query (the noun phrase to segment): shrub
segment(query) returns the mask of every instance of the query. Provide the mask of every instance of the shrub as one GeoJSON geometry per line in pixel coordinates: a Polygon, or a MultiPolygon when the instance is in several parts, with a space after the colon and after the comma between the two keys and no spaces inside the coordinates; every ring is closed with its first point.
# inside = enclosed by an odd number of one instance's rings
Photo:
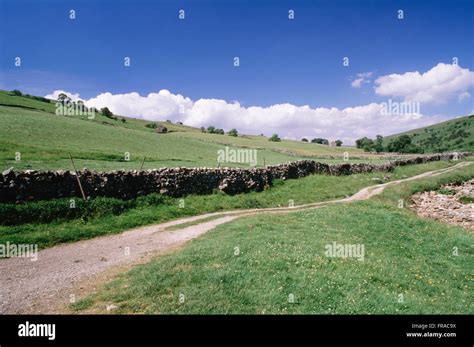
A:
{"type": "Polygon", "coordinates": [[[364,137],[360,139],[355,140],[356,148],[364,149],[365,151],[369,151],[372,149],[373,145],[373,140],[370,139],[366,137],[364,137]]]}
{"type": "Polygon", "coordinates": [[[238,131],[234,128],[232,129],[228,132],[228,134],[229,136],[238,137],[238,131]]]}
{"type": "Polygon", "coordinates": [[[310,141],[313,143],[320,144],[328,145],[329,143],[330,142],[326,139],[320,138],[314,138],[310,141]]]}
{"type": "Polygon", "coordinates": [[[112,119],[117,120],[117,117],[114,117],[114,114],[107,108],[109,107],[103,107],[105,108],[101,108],[101,110],[100,110],[103,115],[108,118],[112,119]]]}
{"type": "Polygon", "coordinates": [[[207,129],[207,133],[214,133],[216,129],[214,126],[209,126],[207,129]]]}
{"type": "Polygon", "coordinates": [[[281,140],[278,135],[279,134],[273,134],[269,139],[269,141],[276,142],[281,142],[281,140]]]}
{"type": "Polygon", "coordinates": [[[207,133],[216,134],[224,135],[224,131],[223,129],[217,128],[213,126],[209,126],[207,129],[207,133]]]}
{"type": "MultiPolygon", "coordinates": [[[[387,149],[389,152],[410,153],[423,153],[423,152],[422,148],[413,144],[411,140],[411,137],[407,135],[402,135],[394,139],[388,144],[387,149]]],[[[438,150],[442,151],[441,148],[438,150]]]]}
{"type": "Polygon", "coordinates": [[[163,204],[167,199],[161,195],[155,193],[129,200],[124,200],[107,197],[99,197],[86,201],[80,198],[74,198],[75,207],[71,209],[71,198],[65,198],[43,201],[30,202],[19,204],[10,204],[4,203],[0,204],[0,225],[17,225],[29,223],[49,223],[55,221],[78,219],[86,220],[97,217],[108,215],[119,215],[128,209],[144,206],[157,205],[163,204]]]}

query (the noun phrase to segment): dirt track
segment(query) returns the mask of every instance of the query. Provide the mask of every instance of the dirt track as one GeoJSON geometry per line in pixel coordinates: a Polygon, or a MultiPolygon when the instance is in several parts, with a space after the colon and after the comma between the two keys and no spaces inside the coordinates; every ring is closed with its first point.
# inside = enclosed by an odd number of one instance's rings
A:
{"type": "Polygon", "coordinates": [[[188,241],[201,235],[221,224],[226,223],[243,216],[264,213],[283,213],[321,207],[337,203],[348,203],[353,201],[364,200],[381,193],[387,186],[444,173],[460,167],[472,164],[472,162],[462,162],[452,167],[428,172],[408,178],[364,188],[348,198],[308,204],[292,207],[241,210],[212,213],[134,229],[118,234],[56,246],[39,252],[37,261],[33,262],[28,258],[12,258],[0,260],[0,313],[61,313],[70,302],[71,294],[78,298],[93,291],[94,287],[133,265],[145,262],[153,256],[174,250],[188,241]],[[203,222],[170,231],[165,229],[169,227],[204,220],[203,222]],[[208,220],[211,216],[215,219],[208,220]]]}

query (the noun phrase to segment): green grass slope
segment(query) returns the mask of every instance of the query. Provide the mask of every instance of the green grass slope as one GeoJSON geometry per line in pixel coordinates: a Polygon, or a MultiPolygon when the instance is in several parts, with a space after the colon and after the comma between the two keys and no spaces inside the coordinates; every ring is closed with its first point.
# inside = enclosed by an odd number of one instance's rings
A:
{"type": "Polygon", "coordinates": [[[467,230],[418,217],[408,209],[397,208],[397,200],[420,190],[431,189],[447,182],[470,179],[474,176],[474,168],[467,167],[437,177],[393,187],[376,199],[344,205],[334,205],[319,209],[297,212],[284,215],[266,215],[243,218],[220,227],[191,242],[183,249],[140,266],[121,276],[94,294],[73,305],[74,310],[89,312],[105,312],[106,304],[116,304],[118,313],[167,313],[200,314],[232,313],[255,314],[472,314],[474,310],[471,278],[474,235],[467,230]],[[364,258],[361,262],[356,258],[330,258],[325,255],[325,246],[334,242],[341,244],[364,244],[364,258]]]}
{"type": "MultiPolygon", "coordinates": [[[[59,116],[55,114],[55,106],[53,102],[44,102],[0,91],[0,164],[0,169],[4,170],[10,167],[17,169],[71,169],[68,153],[73,155],[79,168],[85,167],[97,170],[128,169],[138,169],[144,157],[146,157],[144,168],[186,166],[190,167],[199,166],[215,167],[217,163],[217,151],[227,146],[242,148],[257,149],[258,166],[275,164],[307,158],[334,157],[336,161],[342,161],[344,152],[348,151],[352,158],[371,157],[357,149],[346,147],[333,148],[326,146],[293,141],[271,142],[264,136],[249,136],[233,137],[226,135],[206,134],[192,127],[164,122],[155,122],[165,125],[170,131],[166,134],[156,134],[153,129],[146,127],[149,121],[118,116],[119,120],[114,120],[97,113],[92,121],[85,116],[59,116]],[[15,155],[18,151],[21,155],[21,161],[15,161],[15,155]],[[130,153],[130,161],[125,160],[125,152],[130,153]]],[[[224,166],[249,166],[245,164],[229,163],[224,166]]]]}
{"type": "Polygon", "coordinates": [[[391,140],[401,135],[409,135],[411,138],[414,144],[424,148],[425,152],[441,152],[453,150],[464,151],[474,151],[474,115],[467,116],[458,118],[426,127],[417,129],[402,133],[389,136],[384,139],[384,146],[387,146],[391,140]]]}

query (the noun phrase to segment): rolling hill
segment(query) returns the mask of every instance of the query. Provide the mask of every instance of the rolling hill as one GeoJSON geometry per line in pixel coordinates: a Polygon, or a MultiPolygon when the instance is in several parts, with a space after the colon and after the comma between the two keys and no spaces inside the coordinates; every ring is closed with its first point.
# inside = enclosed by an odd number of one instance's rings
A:
{"type": "Polygon", "coordinates": [[[384,146],[387,146],[390,141],[402,135],[407,135],[411,137],[412,143],[425,149],[425,152],[442,152],[451,150],[466,151],[474,151],[474,115],[469,115],[433,125],[427,127],[416,129],[402,133],[389,136],[384,139],[384,146]]]}
{"type": "MultiPolygon", "coordinates": [[[[116,121],[101,114],[96,114],[94,119],[88,119],[87,115],[81,116],[61,116],[55,114],[55,104],[51,101],[34,99],[33,97],[17,96],[10,92],[0,91],[0,118],[2,125],[0,129],[0,161],[2,170],[12,167],[16,169],[70,169],[69,152],[75,158],[76,166],[103,171],[117,169],[139,169],[145,156],[144,169],[177,166],[196,167],[200,166],[213,167],[217,166],[217,151],[225,147],[257,149],[257,166],[268,165],[308,158],[323,158],[329,161],[343,161],[343,152],[349,152],[351,161],[372,159],[378,161],[377,157],[352,147],[330,147],[323,145],[286,140],[279,142],[270,142],[266,136],[243,135],[238,137],[204,133],[198,128],[166,122],[154,122],[165,126],[169,129],[167,134],[157,134],[154,130],[146,126],[151,121],[117,116],[116,121]],[[130,161],[125,161],[125,152],[130,153],[130,161]],[[20,161],[14,160],[17,152],[21,154],[20,161]]],[[[226,163],[225,166],[248,166],[248,164],[226,163]]]]}

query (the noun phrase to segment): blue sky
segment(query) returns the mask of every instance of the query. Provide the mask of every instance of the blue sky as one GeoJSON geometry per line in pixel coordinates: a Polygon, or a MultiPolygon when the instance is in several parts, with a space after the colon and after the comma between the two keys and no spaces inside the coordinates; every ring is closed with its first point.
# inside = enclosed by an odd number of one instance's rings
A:
{"type": "MultiPolygon", "coordinates": [[[[64,90],[88,99],[103,93],[120,94],[136,92],[143,96],[165,89],[193,100],[208,98],[236,101],[243,107],[256,106],[267,107],[277,104],[341,109],[385,101],[390,96],[374,93],[374,80],[381,76],[417,71],[423,74],[440,63],[450,64],[456,56],[462,69],[473,70],[474,6],[473,1],[259,1],[101,1],[1,0],[0,11],[0,89],[17,89],[37,95],[46,95],[56,90],[64,90]],[[350,85],[359,73],[372,72],[370,80],[358,89],[350,85]],[[22,57],[22,67],[14,67],[14,57],[22,57]],[[186,20],[178,20],[179,9],[185,9],[186,20]],[[123,58],[131,57],[131,67],[123,67],[123,58]],[[295,20],[288,20],[288,9],[295,10],[295,20]],[[345,55],[350,59],[348,68],[341,64],[345,55]],[[69,19],[70,9],[76,10],[76,20],[69,19]],[[404,20],[397,19],[398,9],[404,10],[404,20]],[[232,59],[240,57],[240,67],[234,67],[232,59]]],[[[422,105],[423,114],[450,117],[464,115],[473,110],[472,97],[463,97],[461,101],[454,97],[442,103],[427,102],[422,105]]],[[[472,85],[456,92],[472,93],[472,85]]]]}

